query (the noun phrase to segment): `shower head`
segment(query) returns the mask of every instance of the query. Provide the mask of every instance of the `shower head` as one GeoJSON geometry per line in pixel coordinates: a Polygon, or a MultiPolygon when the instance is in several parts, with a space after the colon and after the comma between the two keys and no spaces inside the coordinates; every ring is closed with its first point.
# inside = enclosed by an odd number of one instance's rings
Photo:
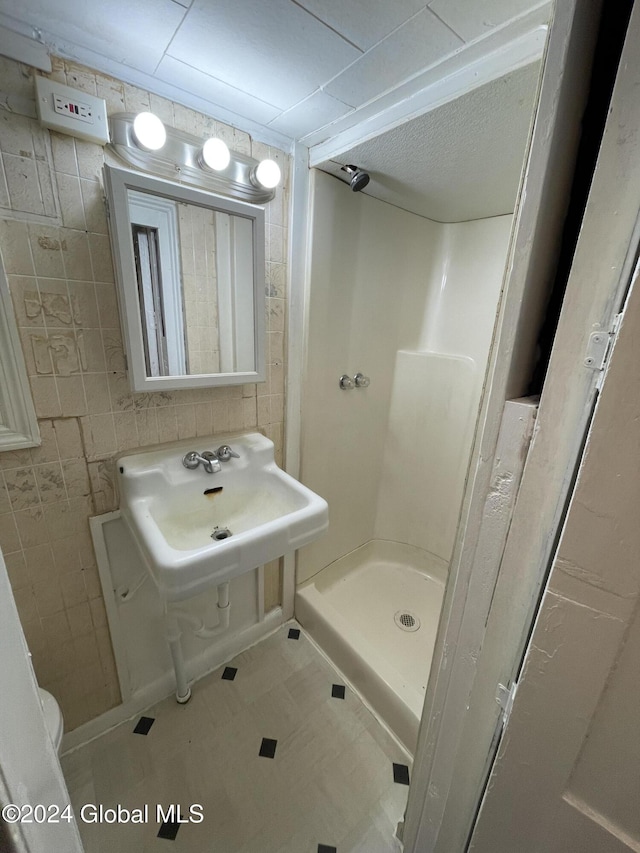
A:
{"type": "Polygon", "coordinates": [[[368,184],[370,180],[370,177],[368,173],[362,169],[354,165],[347,165],[340,167],[350,175],[350,186],[353,192],[358,192],[364,189],[368,184]]]}

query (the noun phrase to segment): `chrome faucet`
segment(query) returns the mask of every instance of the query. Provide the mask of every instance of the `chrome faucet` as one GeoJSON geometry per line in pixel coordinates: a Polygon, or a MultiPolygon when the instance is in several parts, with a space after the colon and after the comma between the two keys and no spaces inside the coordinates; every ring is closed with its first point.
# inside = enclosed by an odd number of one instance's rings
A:
{"type": "Polygon", "coordinates": [[[239,458],[239,454],[232,449],[229,445],[222,445],[215,451],[203,451],[201,454],[196,451],[191,451],[184,456],[182,462],[184,467],[191,470],[195,469],[201,464],[206,472],[210,474],[216,473],[221,470],[221,462],[227,462],[231,457],[239,458]]]}
{"type": "Polygon", "coordinates": [[[196,451],[191,451],[183,457],[182,463],[185,468],[192,470],[197,468],[201,464],[207,473],[212,474],[221,471],[221,464],[215,452],[209,451],[203,451],[201,454],[196,451]]]}

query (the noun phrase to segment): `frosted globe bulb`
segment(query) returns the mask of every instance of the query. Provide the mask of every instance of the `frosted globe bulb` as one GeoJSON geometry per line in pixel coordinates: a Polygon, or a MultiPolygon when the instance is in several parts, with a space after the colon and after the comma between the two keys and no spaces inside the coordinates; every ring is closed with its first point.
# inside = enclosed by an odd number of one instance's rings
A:
{"type": "Polygon", "coordinates": [[[279,184],[281,176],[280,168],[276,162],[269,159],[267,159],[260,162],[256,169],[255,175],[258,182],[264,187],[268,189],[274,188],[279,184]]]}
{"type": "Polygon", "coordinates": [[[153,151],[161,149],[164,145],[166,141],[166,131],[163,123],[156,115],[150,112],[141,112],[135,117],[133,125],[133,131],[136,139],[140,146],[148,150],[153,151]]]}
{"type": "Polygon", "coordinates": [[[213,170],[218,171],[224,170],[229,164],[230,160],[230,153],[229,149],[223,140],[213,137],[206,140],[202,149],[202,157],[206,165],[213,170]]]}

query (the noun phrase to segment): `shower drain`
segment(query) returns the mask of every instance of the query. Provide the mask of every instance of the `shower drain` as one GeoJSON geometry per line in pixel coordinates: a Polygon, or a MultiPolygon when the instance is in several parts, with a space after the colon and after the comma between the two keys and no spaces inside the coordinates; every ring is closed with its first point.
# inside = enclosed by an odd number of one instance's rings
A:
{"type": "Polygon", "coordinates": [[[400,610],[395,613],[394,620],[397,626],[403,630],[409,632],[417,631],[421,625],[420,620],[415,615],[408,611],[404,610],[400,610]]]}

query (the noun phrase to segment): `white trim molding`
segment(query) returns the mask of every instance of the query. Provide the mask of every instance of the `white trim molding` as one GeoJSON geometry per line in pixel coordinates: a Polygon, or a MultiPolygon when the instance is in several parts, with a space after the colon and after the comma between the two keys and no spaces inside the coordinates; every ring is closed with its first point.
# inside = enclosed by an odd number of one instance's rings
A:
{"type": "Polygon", "coordinates": [[[20,340],[4,268],[0,267],[0,451],[8,451],[37,446],[41,443],[39,429],[20,340]]]}

